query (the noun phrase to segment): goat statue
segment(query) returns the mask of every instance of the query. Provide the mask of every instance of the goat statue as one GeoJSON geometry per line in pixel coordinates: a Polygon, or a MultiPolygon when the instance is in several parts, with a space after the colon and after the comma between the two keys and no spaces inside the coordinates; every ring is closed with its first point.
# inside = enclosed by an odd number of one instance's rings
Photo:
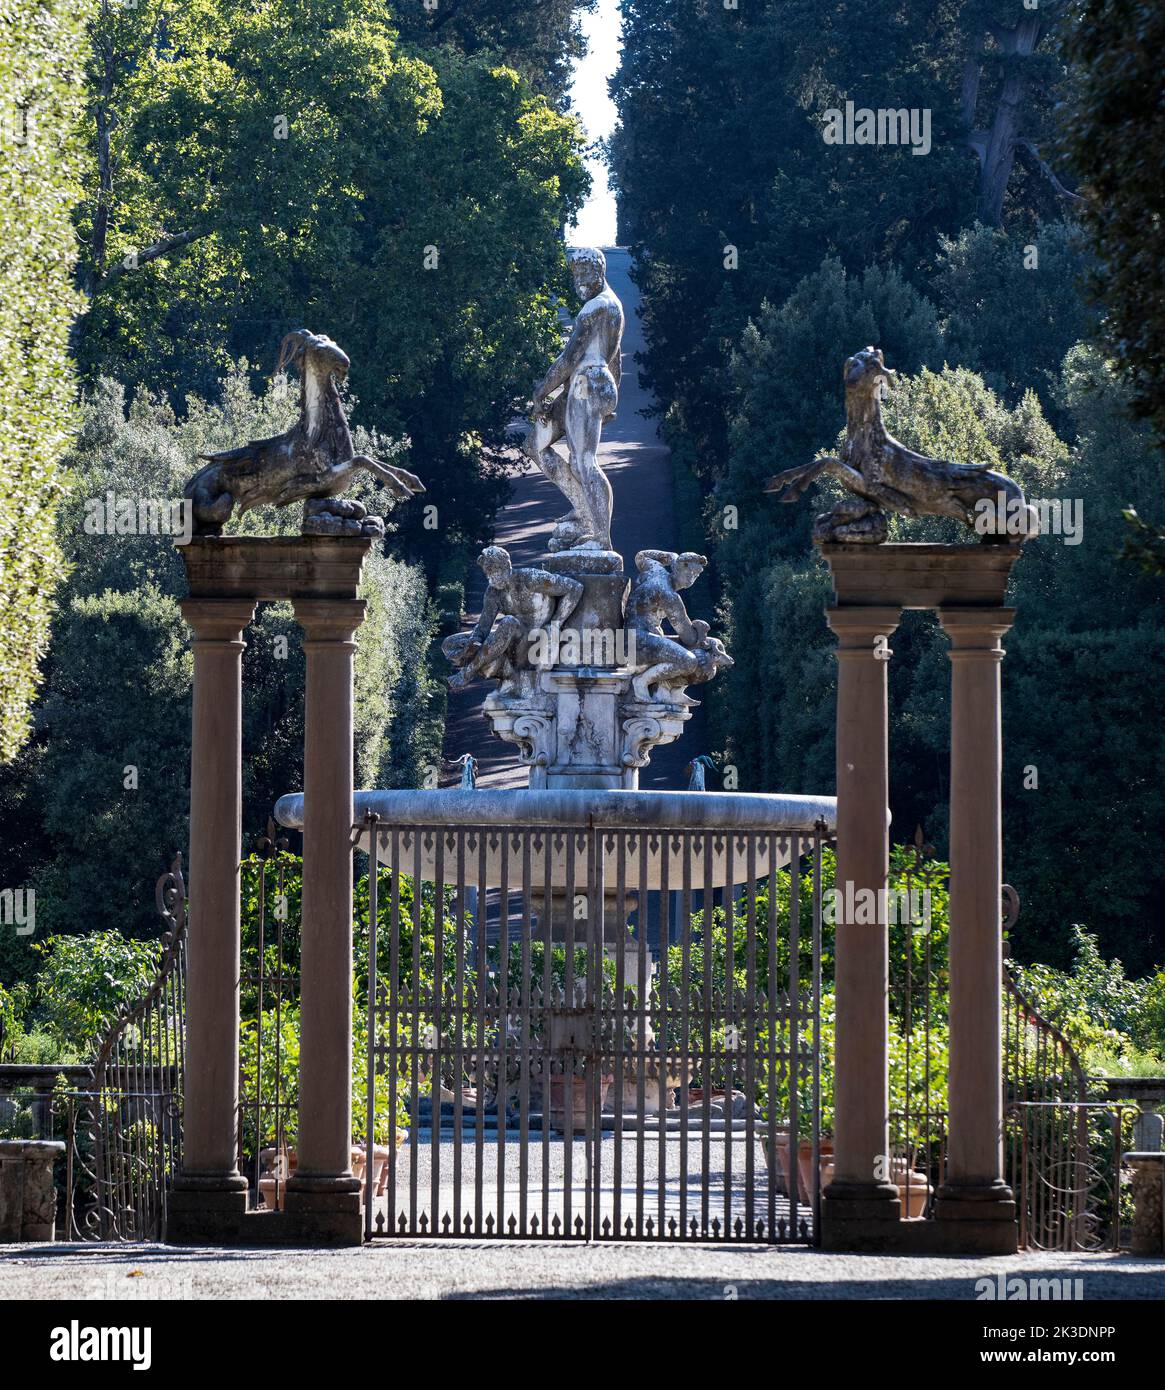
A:
{"type": "Polygon", "coordinates": [[[208,462],[186,484],[185,496],[193,501],[195,535],[219,535],[236,508],[241,513],[263,504],[283,506],[302,500],[304,535],[383,536],[384,519],[370,514],[361,502],[340,497],[358,472],[365,471],[380,479],[394,496],[405,499],[426,490],[416,475],[355,452],[337,384],[347,377],[350,359],[329,337],[301,329],[287,335],[282,342],[278,371],[294,364],[300,375],[300,417],[286,433],[201,457],[208,462]]]}
{"type": "Polygon", "coordinates": [[[896,385],[896,373],[885,366],[882,350],[869,346],[845,360],[844,372],[847,430],[840,456],[825,456],[773,476],[766,483],[765,492],[783,493],[782,502],[795,502],[814,479],[826,473],[839,479],[854,496],[839,501],[832,509],[815,519],[814,541],[879,544],[888,536],[887,513],[955,517],[979,533],[986,542],[1021,543],[1039,532],[1035,508],[1027,503],[1018,482],[985,466],[958,464],[916,453],[891,436],[882,421],[881,394],[896,385]]]}

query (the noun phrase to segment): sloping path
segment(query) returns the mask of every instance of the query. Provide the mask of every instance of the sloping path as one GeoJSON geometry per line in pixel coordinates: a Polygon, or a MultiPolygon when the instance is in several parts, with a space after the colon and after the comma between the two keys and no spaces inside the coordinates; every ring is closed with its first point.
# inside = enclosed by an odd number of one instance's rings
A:
{"type": "MultiPolygon", "coordinates": [[[[631,258],[626,249],[605,248],[609,282],[623,303],[627,321],[623,344],[623,370],[618,414],[604,431],[599,457],[614,491],[613,534],[614,547],[623,555],[625,572],[634,572],[634,553],[643,548],[677,549],[678,533],[674,511],[670,452],[660,439],[655,421],[640,414],[652,401],[640,386],[634,355],[643,348],[639,293],[630,278],[631,258]]],[[[443,754],[449,761],[469,751],[478,760],[478,786],[497,788],[524,787],[528,771],[520,766],[514,747],[494,737],[479,707],[490,686],[479,681],[466,690],[450,693],[443,754]]],[[[565,500],[534,465],[524,460],[513,467],[510,498],[497,520],[496,543],[508,549],[515,565],[533,564],[544,553],[552,525],[566,509],[565,500]]],[[[679,741],[654,751],[650,764],[640,772],[640,787],[676,790],[687,786],[684,767],[696,754],[707,751],[703,709],[696,709],[679,741]]],[[[474,564],[465,601],[470,625],[476,621],[480,608],[484,580],[474,564]]],[[[446,769],[442,784],[456,782],[456,770],[446,769]]]]}

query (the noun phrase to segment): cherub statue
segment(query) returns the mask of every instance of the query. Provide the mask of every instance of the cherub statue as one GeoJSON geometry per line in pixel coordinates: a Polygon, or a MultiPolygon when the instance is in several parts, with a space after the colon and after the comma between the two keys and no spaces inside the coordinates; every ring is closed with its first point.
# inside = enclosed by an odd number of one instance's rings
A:
{"type": "Polygon", "coordinates": [[[634,643],[632,690],[636,699],[646,703],[662,700],[683,706],[697,703],[684,693],[685,685],[705,683],[720,669],[735,665],[720,640],[710,637],[707,622],[690,620],[679,592],[692,586],[706,567],[707,559],[699,554],[644,550],[634,557],[638,571],[628,599],[625,622],[634,643]],[[671,624],[675,637],[667,636],[663,631],[664,620],[671,624]]]}
{"type": "Polygon", "coordinates": [[[184,495],[193,501],[195,535],[219,535],[234,511],[244,512],[262,504],[286,505],[303,501],[303,535],[384,535],[383,518],[369,514],[362,502],[338,497],[362,469],[382,480],[394,496],[406,499],[426,490],[415,474],[364,455],[356,455],[337,385],[347,377],[350,359],[330,338],[301,329],[286,336],[281,345],[278,371],[293,363],[300,372],[300,419],[285,434],[202,457],[209,461],[187,483],[184,495]]]}
{"type": "Polygon", "coordinates": [[[572,278],[582,304],[567,345],[533,393],[534,412],[523,448],[571,503],[571,511],[559,520],[549,543],[550,551],[573,549],[611,550],[612,488],[597,461],[602,426],[616,411],[621,373],[621,344],[624,322],[622,305],[605,280],[606,262],[601,250],[589,248],[574,251],[571,256],[572,278]],[[565,459],[552,446],[565,436],[569,455],[565,459]],[[562,390],[548,407],[546,403],[561,386],[562,390]]]}
{"type": "Polygon", "coordinates": [[[847,431],[840,457],[826,456],[770,477],[764,491],[783,493],[782,502],[795,502],[814,479],[826,473],[839,479],[853,495],[815,519],[814,540],[880,544],[888,533],[886,512],[955,517],[991,541],[1021,543],[1039,531],[1037,517],[1016,481],[980,465],[962,465],[925,456],[907,448],[888,433],[881,417],[881,395],[897,383],[896,373],[885,366],[882,350],[869,346],[847,359],[844,368],[847,431]],[[999,517],[1005,518],[1005,530],[999,530],[999,517]]]}
{"type": "Polygon", "coordinates": [[[498,680],[501,695],[533,694],[532,669],[528,663],[527,640],[532,631],[559,628],[570,617],[583,594],[583,584],[578,580],[534,567],[514,568],[507,550],[492,545],[483,550],[478,561],[488,581],[480,618],[471,632],[452,634],[442,642],[442,652],[457,670],[449,679],[450,688],[460,689],[479,677],[498,680]]]}

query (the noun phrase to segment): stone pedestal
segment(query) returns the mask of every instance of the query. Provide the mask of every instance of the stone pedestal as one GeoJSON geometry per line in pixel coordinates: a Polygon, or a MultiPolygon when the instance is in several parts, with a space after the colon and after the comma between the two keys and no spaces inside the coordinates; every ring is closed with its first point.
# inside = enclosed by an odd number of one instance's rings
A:
{"type": "Polygon", "coordinates": [[[611,551],[565,551],[546,555],[536,562],[537,567],[578,580],[583,586],[583,594],[574,611],[563,626],[563,633],[577,633],[584,654],[578,662],[563,661],[565,665],[619,664],[613,655],[606,657],[596,654],[596,642],[600,651],[607,641],[614,642],[615,634],[622,632],[624,608],[631,581],[623,572],[622,556],[611,551]]]}
{"type": "Polygon", "coordinates": [[[614,951],[611,945],[619,931],[625,931],[628,918],[638,906],[638,894],[633,890],[625,892],[621,912],[617,893],[611,889],[604,890],[601,924],[587,897],[585,866],[580,864],[578,883],[572,898],[562,889],[551,889],[548,902],[545,892],[535,887],[530,894],[534,920],[533,935],[536,939],[548,940],[557,945],[564,945],[572,931],[576,947],[594,941],[607,944],[609,953],[614,951]]]}
{"type": "Polygon", "coordinates": [[[940,607],[939,620],[951,641],[952,685],[950,827],[950,1055],[947,1178],[938,1195],[936,1214],[939,1219],[1015,1222],[1014,1196],[1003,1178],[1002,1110],[1001,991],[1002,956],[1000,888],[1002,877],[1000,664],[1004,654],[999,641],[1011,626],[1015,611],[999,607],[940,607]]]}
{"type": "Polygon", "coordinates": [[[247,1183],[237,1167],[237,1115],[238,1097],[241,810],[242,632],[254,616],[255,602],[252,598],[198,597],[182,602],[182,615],[193,631],[193,692],[189,874],[191,887],[189,908],[182,1169],[175,1179],[171,1205],[177,1226],[238,1220],[245,1211],[247,1183]]]}
{"type": "Polygon", "coordinates": [[[630,660],[634,635],[624,628],[624,611],[631,584],[618,553],[603,551],[568,551],[542,556],[536,567],[573,578],[583,585],[583,595],[561,630],[556,663],[536,673],[536,690],[519,695],[492,692],[482,704],[495,735],[518,746],[520,762],[529,768],[529,787],[533,790],[588,789],[637,790],[639,769],[647,764],[652,747],[678,739],[691,715],[688,705],[663,701],[642,702],[633,698],[630,660]]]}
{"type": "Polygon", "coordinates": [[[627,692],[631,676],[616,669],[579,667],[574,669],[555,669],[541,673],[540,685],[554,700],[553,737],[545,784],[549,788],[602,788],[617,789],[624,784],[624,769],[620,760],[619,709],[620,696],[627,692]]]}
{"type": "Polygon", "coordinates": [[[1132,1193],[1134,1204],[1134,1221],[1131,1239],[1131,1254],[1146,1256],[1165,1256],[1165,1153],[1150,1151],[1146,1152],[1129,1152],[1124,1155],[1125,1162],[1132,1170],[1132,1193]]]}
{"type": "MultiPolygon", "coordinates": [[[[887,923],[850,923],[840,918],[836,924],[835,974],[836,1008],[834,1177],[824,1195],[825,1244],[852,1242],[865,1225],[899,1220],[901,1204],[896,1186],[889,1181],[888,1082],[888,962],[887,923]]],[[[891,606],[849,608],[839,605],[825,614],[839,640],[838,661],[836,768],[838,805],[837,880],[840,902],[856,902],[870,889],[884,901],[889,855],[887,692],[888,639],[898,625],[899,609],[891,606]]]]}
{"type": "Polygon", "coordinates": [[[0,1243],[50,1242],[54,1239],[57,1198],[54,1183],[54,1161],[65,1152],[65,1143],[45,1140],[0,1140],[0,1243]]]}

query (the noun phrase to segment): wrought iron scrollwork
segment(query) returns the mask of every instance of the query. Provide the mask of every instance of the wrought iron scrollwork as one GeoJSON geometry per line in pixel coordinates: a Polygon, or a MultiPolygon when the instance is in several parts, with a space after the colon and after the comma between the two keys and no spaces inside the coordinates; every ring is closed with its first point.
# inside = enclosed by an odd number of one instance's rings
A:
{"type": "Polygon", "coordinates": [[[102,1041],[84,1090],[58,1093],[53,1105],[66,1139],[66,1229],[72,1238],[84,1240],[158,1240],[164,1236],[167,1185],[181,1157],[186,941],[186,893],[180,853],[156,883],[155,902],[165,926],[160,960],[153,982],[137,1001],[120,1009],[102,1041]]]}

